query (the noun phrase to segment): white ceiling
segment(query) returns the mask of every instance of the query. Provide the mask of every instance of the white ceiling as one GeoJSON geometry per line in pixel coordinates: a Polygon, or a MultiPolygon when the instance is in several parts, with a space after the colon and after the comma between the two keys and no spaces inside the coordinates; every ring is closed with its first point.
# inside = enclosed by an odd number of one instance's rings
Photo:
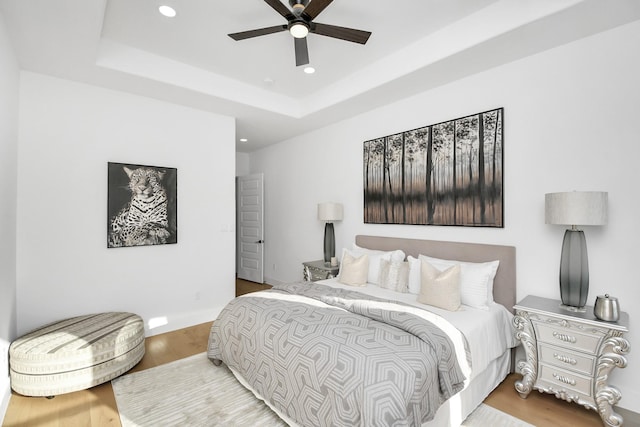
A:
{"type": "Polygon", "coordinates": [[[0,0],[0,8],[20,64],[23,69],[137,94],[236,117],[237,138],[249,138],[247,143],[237,142],[237,150],[248,152],[437,86],[640,18],[640,0],[404,0],[335,0],[314,21],[369,31],[373,34],[365,46],[313,34],[308,35],[309,58],[317,73],[308,75],[295,65],[293,38],[286,32],[240,41],[231,40],[226,34],[287,23],[284,19],[263,0],[0,0]],[[167,18],[157,13],[160,4],[169,4],[177,10],[176,18],[167,18]]]}

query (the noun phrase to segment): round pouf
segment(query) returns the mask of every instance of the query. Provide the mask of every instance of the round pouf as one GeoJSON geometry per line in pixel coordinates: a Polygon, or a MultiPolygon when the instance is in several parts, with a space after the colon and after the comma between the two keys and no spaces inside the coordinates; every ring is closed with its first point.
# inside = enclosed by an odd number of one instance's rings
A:
{"type": "Polygon", "coordinates": [[[51,396],[86,389],[106,382],[126,372],[140,361],[145,352],[144,337],[144,323],[137,314],[122,312],[109,312],[75,317],[50,324],[29,333],[15,340],[10,346],[9,355],[11,387],[17,393],[28,396],[51,396]]]}

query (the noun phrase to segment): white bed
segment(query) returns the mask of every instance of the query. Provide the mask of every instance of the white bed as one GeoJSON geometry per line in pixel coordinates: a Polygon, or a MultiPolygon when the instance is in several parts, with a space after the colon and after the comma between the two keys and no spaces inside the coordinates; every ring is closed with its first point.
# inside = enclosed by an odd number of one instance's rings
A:
{"type": "MultiPolygon", "coordinates": [[[[433,307],[431,309],[451,321],[463,331],[469,340],[472,351],[473,369],[470,382],[465,389],[450,399],[441,406],[433,420],[424,424],[425,427],[436,427],[459,426],[466,418],[504,379],[513,369],[513,347],[518,345],[512,330],[513,307],[516,302],[516,270],[515,247],[509,246],[456,242],[437,241],[358,235],[355,242],[359,247],[381,250],[391,250],[400,249],[407,255],[417,257],[421,254],[439,258],[471,262],[482,262],[499,260],[500,264],[494,281],[493,292],[494,302],[489,313],[465,306],[458,312],[451,312],[433,307]],[[485,317],[491,314],[487,321],[496,325],[495,333],[490,333],[490,328],[485,328],[481,322],[473,322],[474,316],[485,317]],[[488,345],[482,345],[484,339],[492,339],[495,345],[490,350],[488,345]],[[506,330],[497,324],[506,319],[510,327],[506,330]]],[[[415,301],[415,295],[394,293],[396,297],[407,302],[415,301]]],[[[391,292],[369,284],[366,288],[371,292],[380,294],[391,292]]]]}
{"type": "MultiPolygon", "coordinates": [[[[424,312],[425,308],[441,317],[438,321],[456,335],[466,337],[467,348],[471,357],[470,367],[464,349],[465,345],[456,345],[456,354],[466,376],[463,390],[455,394],[440,406],[433,419],[422,425],[433,427],[458,426],[511,371],[512,349],[516,344],[512,324],[512,308],[515,303],[515,248],[506,246],[487,245],[367,236],[356,236],[357,247],[386,251],[401,250],[408,256],[425,255],[438,258],[477,263],[498,260],[500,264],[493,282],[493,302],[489,299],[486,307],[474,308],[464,305],[454,312],[420,304],[415,294],[397,292],[372,284],[356,288],[340,283],[336,278],[317,282],[332,287],[369,294],[374,297],[399,302],[399,310],[432,317],[424,312]]],[[[220,356],[219,347],[229,329],[223,334],[219,329],[214,335],[215,321],[210,339],[210,358],[216,362],[222,361],[230,367],[239,380],[259,398],[263,400],[289,424],[295,425],[288,417],[269,404],[269,396],[263,397],[225,360],[220,356]]],[[[275,299],[296,299],[300,297],[283,295],[275,299]]],[[[273,298],[273,292],[267,290],[263,298],[273,298]]],[[[227,324],[237,324],[243,320],[230,321],[224,319],[227,324]]],[[[250,295],[261,300],[260,293],[250,295]]],[[[244,361],[248,359],[244,356],[239,359],[244,361]]]]}

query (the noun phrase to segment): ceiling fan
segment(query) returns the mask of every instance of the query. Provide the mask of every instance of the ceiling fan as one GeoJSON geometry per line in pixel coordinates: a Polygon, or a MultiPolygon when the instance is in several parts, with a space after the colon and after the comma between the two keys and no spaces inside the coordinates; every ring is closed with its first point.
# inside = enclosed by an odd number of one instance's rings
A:
{"type": "Polygon", "coordinates": [[[263,0],[287,20],[288,24],[269,27],[229,34],[231,38],[237,41],[288,30],[294,38],[296,66],[305,65],[309,63],[308,49],[306,37],[308,33],[312,33],[335,38],[356,43],[365,44],[372,32],[312,22],[333,0],[289,0],[292,9],[287,8],[280,0],[263,0]]]}

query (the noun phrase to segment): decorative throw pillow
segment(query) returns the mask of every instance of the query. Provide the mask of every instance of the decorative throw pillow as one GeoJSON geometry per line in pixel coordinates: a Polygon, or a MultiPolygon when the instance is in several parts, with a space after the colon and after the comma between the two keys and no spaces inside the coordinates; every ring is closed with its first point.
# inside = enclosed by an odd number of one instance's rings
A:
{"type": "Polygon", "coordinates": [[[380,287],[404,293],[408,292],[409,263],[407,262],[390,261],[383,259],[380,260],[379,283],[380,287]]]}
{"type": "Polygon", "coordinates": [[[471,307],[487,310],[489,302],[493,302],[493,283],[499,264],[498,260],[494,261],[478,263],[442,259],[419,255],[420,261],[427,261],[436,268],[442,271],[454,265],[460,265],[461,269],[460,285],[461,289],[461,303],[471,307]]]}
{"type": "Polygon", "coordinates": [[[356,257],[351,256],[349,253],[345,253],[342,259],[342,263],[340,269],[339,282],[345,284],[355,286],[365,286],[367,283],[367,279],[369,263],[368,255],[366,254],[356,257]]]}
{"type": "Polygon", "coordinates": [[[343,259],[345,254],[348,253],[353,257],[358,257],[365,254],[369,256],[369,263],[367,279],[368,283],[378,284],[379,276],[380,260],[383,259],[391,261],[404,261],[405,253],[399,250],[391,251],[385,251],[373,250],[359,247],[353,243],[353,249],[343,249],[343,259]]]}
{"type": "Polygon", "coordinates": [[[457,265],[452,266],[444,271],[439,270],[426,261],[421,261],[421,290],[418,296],[417,301],[421,303],[430,305],[452,311],[458,310],[461,304],[460,280],[461,266],[457,265]]]}

